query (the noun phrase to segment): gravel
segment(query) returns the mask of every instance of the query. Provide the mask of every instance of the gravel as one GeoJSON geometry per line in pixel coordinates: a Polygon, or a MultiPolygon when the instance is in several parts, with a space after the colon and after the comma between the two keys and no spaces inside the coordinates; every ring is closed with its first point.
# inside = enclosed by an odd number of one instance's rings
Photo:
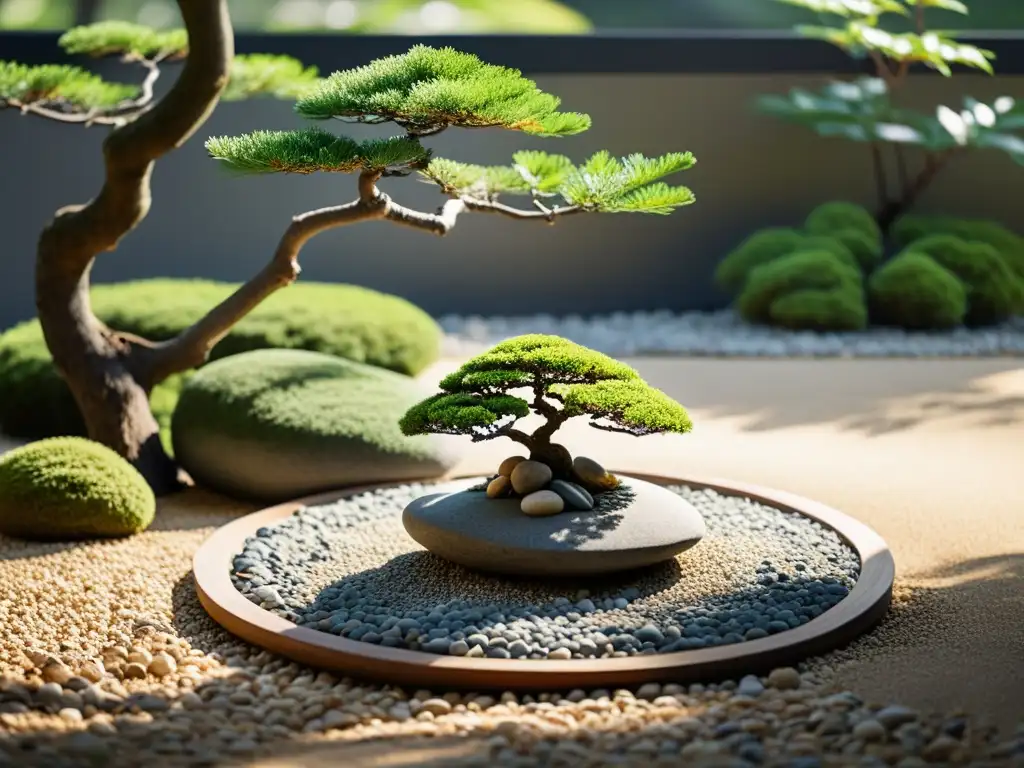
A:
{"type": "Polygon", "coordinates": [[[1024,317],[1016,317],[1001,325],[979,329],[960,328],[947,332],[923,333],[884,328],[872,328],[863,332],[835,333],[793,332],[745,323],[731,309],[712,312],[691,312],[676,314],[669,311],[621,313],[584,319],[580,316],[472,317],[445,316],[438,320],[446,334],[444,354],[451,357],[460,357],[478,352],[509,337],[529,333],[555,334],[613,356],[674,353],[701,356],[769,357],[954,357],[1024,355],[1024,317]]]}
{"type": "MultiPolygon", "coordinates": [[[[426,485],[398,486],[325,505],[304,508],[283,523],[257,532],[234,560],[233,582],[250,601],[295,623],[367,643],[417,650],[432,654],[507,659],[584,659],[665,653],[740,643],[797,628],[842,601],[854,584],[860,569],[858,559],[834,532],[806,518],[738,497],[682,487],[671,488],[702,512],[709,532],[699,545],[667,563],[627,575],[565,582],[516,580],[474,573],[429,554],[403,532],[400,512],[413,499],[430,491],[426,485]]],[[[757,681],[743,681],[750,696],[763,689],[757,681]]]]}

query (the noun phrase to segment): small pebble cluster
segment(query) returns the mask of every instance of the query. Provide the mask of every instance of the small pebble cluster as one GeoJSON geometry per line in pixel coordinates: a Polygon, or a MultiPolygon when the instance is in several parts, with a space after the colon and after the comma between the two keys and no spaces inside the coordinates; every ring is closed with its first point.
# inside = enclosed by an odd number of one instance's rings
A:
{"type": "Polygon", "coordinates": [[[446,333],[445,354],[450,357],[472,354],[508,338],[527,333],[555,334],[612,356],[671,353],[701,356],[772,357],[956,357],[1024,354],[1024,317],[1017,317],[1001,325],[977,329],[961,328],[946,332],[913,332],[879,327],[860,332],[834,333],[797,332],[745,323],[732,309],[712,312],[689,312],[678,314],[666,311],[622,313],[587,318],[572,316],[558,318],[548,315],[514,317],[444,316],[438,321],[446,333]]]}
{"type": "Polygon", "coordinates": [[[555,515],[565,510],[589,511],[595,509],[595,495],[615,491],[619,486],[619,480],[594,460],[579,456],[572,460],[573,473],[579,483],[553,478],[552,468],[542,462],[529,460],[522,456],[513,456],[504,460],[499,466],[497,475],[487,481],[484,487],[487,497],[493,499],[515,497],[521,498],[520,507],[525,515],[535,517],[555,515]]]}
{"type": "Polygon", "coordinates": [[[368,643],[454,656],[569,660],[674,652],[755,640],[805,624],[841,601],[854,585],[859,572],[858,556],[832,531],[809,519],[738,497],[684,487],[670,488],[696,507],[709,529],[701,544],[665,564],[626,577],[613,575],[587,582],[556,583],[515,580],[472,572],[428,554],[405,535],[399,518],[405,505],[428,489],[421,486],[398,486],[329,504],[304,508],[278,526],[259,530],[234,560],[233,583],[250,601],[297,624],[368,643]]]}

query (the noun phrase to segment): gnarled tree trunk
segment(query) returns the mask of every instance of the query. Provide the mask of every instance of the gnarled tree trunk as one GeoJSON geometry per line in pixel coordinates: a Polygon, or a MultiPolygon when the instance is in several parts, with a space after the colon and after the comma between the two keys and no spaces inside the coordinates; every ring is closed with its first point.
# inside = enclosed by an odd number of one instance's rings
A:
{"type": "Polygon", "coordinates": [[[89,276],[95,256],[115,249],[121,239],[147,215],[150,205],[150,180],[155,160],[185,142],[207,119],[227,82],[233,51],[233,34],[225,0],[177,0],[189,36],[189,54],[179,79],[162,100],[134,121],[114,131],[104,140],[105,179],[102,189],[90,203],[61,208],[39,237],[36,264],[36,302],[42,329],[56,367],[66,381],[83,415],[90,438],[108,445],[134,464],[159,494],[178,488],[177,468],[161,447],[157,424],[149,409],[148,392],[154,382],[139,374],[138,362],[150,348],[143,341],[124,337],[105,327],[92,312],[89,297],[89,276]]]}

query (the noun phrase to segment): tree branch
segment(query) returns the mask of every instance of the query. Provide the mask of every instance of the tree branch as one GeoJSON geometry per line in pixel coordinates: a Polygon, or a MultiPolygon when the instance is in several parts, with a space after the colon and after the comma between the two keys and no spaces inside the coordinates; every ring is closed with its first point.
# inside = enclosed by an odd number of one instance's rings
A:
{"type": "Polygon", "coordinates": [[[237,289],[233,294],[208,312],[205,316],[171,340],[138,350],[128,361],[129,368],[144,387],[150,388],[172,374],[198,367],[206,361],[211,350],[234,326],[274,292],[293,283],[302,271],[297,258],[306,242],[321,232],[356,222],[382,218],[386,207],[378,200],[368,202],[361,200],[343,205],[320,209],[295,216],[279,242],[271,261],[256,275],[237,289]]]}

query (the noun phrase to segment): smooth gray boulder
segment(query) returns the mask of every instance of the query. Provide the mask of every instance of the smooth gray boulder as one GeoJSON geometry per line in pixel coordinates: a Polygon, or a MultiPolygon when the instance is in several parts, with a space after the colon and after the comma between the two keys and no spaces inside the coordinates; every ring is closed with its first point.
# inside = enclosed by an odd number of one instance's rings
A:
{"type": "Polygon", "coordinates": [[[590,511],[569,510],[547,517],[529,517],[520,510],[520,498],[491,499],[481,490],[465,490],[419,497],[405,508],[402,521],[410,536],[433,554],[472,569],[510,575],[553,576],[576,576],[608,573],[642,567],[666,561],[698,543],[706,532],[704,520],[693,506],[668,489],[645,481],[624,477],[622,490],[598,496],[598,507],[590,511]]]}

